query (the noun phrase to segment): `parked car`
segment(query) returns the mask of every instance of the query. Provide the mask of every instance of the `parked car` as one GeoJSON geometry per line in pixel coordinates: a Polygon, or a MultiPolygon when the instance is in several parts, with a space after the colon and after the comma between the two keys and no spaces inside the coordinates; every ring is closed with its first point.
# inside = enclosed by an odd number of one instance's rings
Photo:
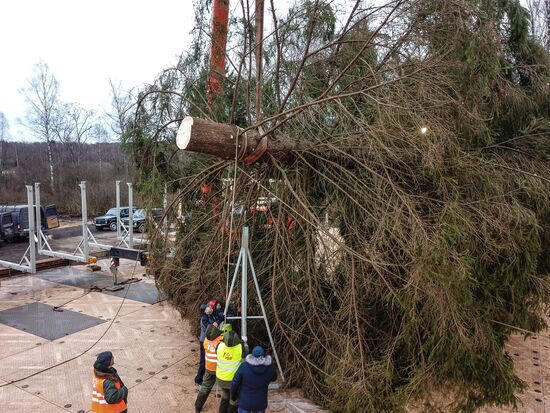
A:
{"type": "Polygon", "coordinates": [[[4,213],[0,213],[0,240],[6,242],[11,242],[15,236],[14,231],[14,226],[11,212],[6,212],[4,213]]]}
{"type": "MultiPolygon", "coordinates": [[[[28,208],[27,204],[21,204],[19,205],[0,205],[0,213],[11,213],[14,230],[14,238],[17,239],[28,238],[29,229],[28,208]]],[[[57,213],[57,209],[55,204],[51,204],[40,208],[41,212],[41,229],[46,230],[59,227],[59,221],[57,213]]]]}
{"type": "MultiPolygon", "coordinates": [[[[117,208],[110,208],[104,215],[96,217],[94,220],[96,230],[100,231],[105,229],[109,229],[112,231],[117,231],[117,208]]],[[[125,221],[122,219],[129,217],[129,207],[120,207],[120,214],[121,222],[125,221]]],[[[134,212],[139,209],[136,207],[132,207],[134,212]]]]}
{"type": "MultiPolygon", "coordinates": [[[[132,218],[133,222],[133,229],[138,232],[143,233],[147,231],[147,219],[150,218],[158,222],[162,217],[164,213],[163,208],[153,208],[149,213],[144,209],[139,209],[135,211],[132,218]]],[[[129,217],[127,217],[122,220],[125,226],[128,227],[129,223],[129,217]]]]}

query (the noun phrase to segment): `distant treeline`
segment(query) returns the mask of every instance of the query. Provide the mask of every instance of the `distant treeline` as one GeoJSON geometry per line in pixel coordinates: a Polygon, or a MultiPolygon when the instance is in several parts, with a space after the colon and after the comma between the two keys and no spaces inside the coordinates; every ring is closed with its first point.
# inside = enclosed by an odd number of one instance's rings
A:
{"type": "MultiPolygon", "coordinates": [[[[46,143],[40,142],[25,143],[21,142],[2,142],[0,165],[0,204],[26,202],[26,194],[25,185],[41,182],[41,203],[56,203],[61,214],[80,215],[81,207],[80,189],[78,185],[81,181],[87,181],[88,212],[91,215],[100,213],[115,204],[115,180],[130,181],[133,174],[126,155],[118,143],[97,143],[91,144],[53,143],[53,160],[56,181],[53,189],[50,185],[46,143]]],[[[125,184],[121,189],[122,202],[126,202],[127,189],[125,184]]]]}

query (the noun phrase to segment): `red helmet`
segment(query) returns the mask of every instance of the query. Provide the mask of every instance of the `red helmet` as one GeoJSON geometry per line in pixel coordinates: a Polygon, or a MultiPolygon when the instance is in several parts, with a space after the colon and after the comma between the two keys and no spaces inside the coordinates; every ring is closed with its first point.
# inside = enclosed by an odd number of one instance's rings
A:
{"type": "Polygon", "coordinates": [[[209,300],[208,306],[212,308],[213,309],[215,309],[217,302],[217,300],[211,300],[210,302],[209,300]]]}

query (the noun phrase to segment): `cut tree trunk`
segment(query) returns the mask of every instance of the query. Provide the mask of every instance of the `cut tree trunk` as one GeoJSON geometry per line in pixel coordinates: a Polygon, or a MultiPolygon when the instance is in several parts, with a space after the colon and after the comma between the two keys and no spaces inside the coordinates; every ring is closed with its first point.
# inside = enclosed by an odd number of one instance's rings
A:
{"type": "Polygon", "coordinates": [[[294,152],[304,148],[297,143],[284,138],[275,140],[265,138],[261,139],[260,133],[256,130],[250,130],[243,134],[242,129],[234,125],[218,123],[198,118],[187,117],[182,121],[177,134],[176,143],[179,148],[188,151],[211,155],[223,159],[239,159],[246,163],[263,162],[269,160],[271,156],[283,163],[290,163],[295,159],[294,152]]]}

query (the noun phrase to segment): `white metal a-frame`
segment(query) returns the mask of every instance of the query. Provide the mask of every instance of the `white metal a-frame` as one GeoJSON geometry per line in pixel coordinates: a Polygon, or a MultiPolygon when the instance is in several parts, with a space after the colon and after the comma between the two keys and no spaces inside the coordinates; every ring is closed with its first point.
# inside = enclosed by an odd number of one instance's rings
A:
{"type": "MultiPolygon", "coordinates": [[[[134,244],[133,223],[133,214],[129,212],[133,210],[133,183],[127,183],[128,189],[129,224],[128,229],[123,223],[120,216],[120,180],[115,180],[116,209],[117,213],[116,217],[117,237],[118,242],[116,246],[119,247],[123,246],[127,248],[133,248],[134,244]]],[[[89,238],[89,245],[90,245],[103,250],[110,250],[114,245],[99,243],[89,229],[86,230],[89,238]]]]}
{"type": "Polygon", "coordinates": [[[226,304],[224,314],[226,320],[232,320],[241,319],[241,334],[243,341],[247,342],[247,319],[263,319],[266,327],[274,357],[275,358],[282,381],[284,381],[284,376],[272,336],[262,297],[252,259],[249,249],[249,228],[245,226],[242,231],[242,243],[228,295],[226,298],[226,304]],[[250,266],[257,296],[261,307],[262,315],[247,315],[248,293],[248,265],[250,266]],[[241,316],[227,317],[227,313],[232,294],[236,283],[239,271],[239,266],[241,269],[241,316]]]}
{"type": "Polygon", "coordinates": [[[121,219],[120,214],[120,182],[118,179],[115,184],[116,195],[117,227],[117,240],[120,241],[118,245],[119,246],[123,245],[128,248],[133,248],[133,183],[127,183],[128,189],[128,206],[129,210],[128,223],[128,227],[125,226],[121,219]]]}
{"type": "Polygon", "coordinates": [[[8,261],[0,260],[0,266],[24,272],[32,273],[36,273],[36,242],[37,240],[35,232],[35,217],[33,205],[33,199],[34,197],[32,185],[26,185],[29,227],[29,246],[25,252],[19,263],[16,263],[8,261]]]}
{"type": "MultiPolygon", "coordinates": [[[[128,189],[128,206],[129,210],[128,223],[128,227],[125,226],[121,219],[120,214],[120,181],[116,180],[116,190],[117,230],[117,239],[119,242],[117,246],[123,246],[127,248],[134,248],[135,241],[133,227],[133,183],[127,183],[128,189]]],[[[143,238],[143,233],[136,243],[147,244],[148,240],[143,238]]]]}
{"type": "Polygon", "coordinates": [[[72,253],[53,250],[49,243],[47,238],[42,230],[41,223],[41,210],[40,187],[40,183],[35,183],[35,201],[37,229],[36,230],[38,235],[37,240],[38,253],[41,255],[65,259],[87,263],[90,262],[89,249],[89,230],[87,224],[87,205],[86,182],[82,181],[79,185],[81,192],[82,235],[82,239],[72,253]]]}

